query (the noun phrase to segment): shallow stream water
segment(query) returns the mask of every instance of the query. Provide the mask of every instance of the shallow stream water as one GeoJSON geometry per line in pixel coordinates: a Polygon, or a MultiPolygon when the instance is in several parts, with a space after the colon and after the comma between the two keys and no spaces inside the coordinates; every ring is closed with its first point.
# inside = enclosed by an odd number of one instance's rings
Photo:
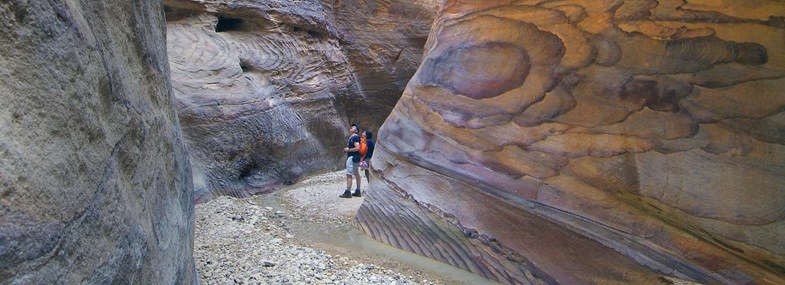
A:
{"type": "Polygon", "coordinates": [[[378,260],[383,265],[385,260],[418,270],[447,284],[500,284],[481,276],[448,264],[393,247],[374,240],[357,229],[349,223],[339,224],[315,221],[308,221],[294,218],[287,214],[292,212],[284,198],[287,191],[292,191],[291,187],[274,193],[257,196],[258,205],[271,208],[284,214],[284,218],[289,229],[296,239],[309,246],[331,253],[343,253],[354,257],[362,256],[372,260],[378,260]]]}

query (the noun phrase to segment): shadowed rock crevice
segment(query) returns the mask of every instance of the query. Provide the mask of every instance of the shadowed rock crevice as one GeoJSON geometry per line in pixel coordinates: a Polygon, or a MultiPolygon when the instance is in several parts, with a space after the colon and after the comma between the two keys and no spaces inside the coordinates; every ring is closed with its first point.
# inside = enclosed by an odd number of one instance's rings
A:
{"type": "Polygon", "coordinates": [[[238,18],[234,18],[223,16],[218,16],[217,22],[215,26],[215,32],[218,33],[222,32],[239,31],[243,30],[243,26],[245,25],[245,20],[238,18]]]}

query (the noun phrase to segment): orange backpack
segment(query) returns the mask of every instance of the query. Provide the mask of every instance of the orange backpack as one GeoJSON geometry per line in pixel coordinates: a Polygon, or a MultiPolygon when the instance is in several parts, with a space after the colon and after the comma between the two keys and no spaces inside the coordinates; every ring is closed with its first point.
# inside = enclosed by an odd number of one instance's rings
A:
{"type": "Polygon", "coordinates": [[[367,145],[367,141],[366,138],[361,138],[361,141],[359,147],[359,154],[364,158],[366,154],[368,149],[367,145]]]}

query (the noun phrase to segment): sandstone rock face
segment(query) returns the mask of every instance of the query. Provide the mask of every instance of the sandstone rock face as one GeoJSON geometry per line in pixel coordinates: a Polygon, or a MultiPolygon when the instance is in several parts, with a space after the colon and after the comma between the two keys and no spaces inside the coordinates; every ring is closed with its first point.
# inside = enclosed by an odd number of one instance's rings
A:
{"type": "Polygon", "coordinates": [[[335,24],[342,48],[345,52],[357,87],[362,97],[361,104],[354,104],[350,101],[344,104],[347,116],[356,118],[361,125],[375,131],[388,116],[400,97],[405,87],[422,60],[423,48],[436,13],[445,0],[339,0],[329,4],[325,4],[328,14],[335,24]]]}
{"type": "Polygon", "coordinates": [[[776,1],[757,1],[753,4],[721,1],[465,1],[447,1],[432,29],[422,64],[380,132],[373,165],[378,174],[358,215],[359,226],[377,239],[510,284],[562,283],[566,284],[599,283],[651,284],[660,273],[707,283],[748,284],[783,284],[785,280],[785,141],[785,32],[783,3],[776,1]]]}
{"type": "Polygon", "coordinates": [[[193,224],[192,185],[187,155],[173,104],[165,46],[165,23],[161,1],[3,1],[0,5],[0,20],[4,30],[0,38],[0,145],[0,284],[99,284],[122,283],[145,284],[187,284],[196,282],[192,256],[193,224]]]}
{"type": "Polygon", "coordinates": [[[359,122],[364,128],[377,129],[391,110],[420,61],[425,38],[436,11],[434,1],[364,1],[360,4],[349,1],[230,1],[166,0],[165,5],[168,24],[167,43],[178,112],[191,156],[197,200],[204,201],[215,195],[245,196],[277,189],[284,184],[291,184],[305,174],[343,167],[345,156],[342,152],[349,122],[359,122]],[[416,19],[407,18],[413,12],[416,19]]]}

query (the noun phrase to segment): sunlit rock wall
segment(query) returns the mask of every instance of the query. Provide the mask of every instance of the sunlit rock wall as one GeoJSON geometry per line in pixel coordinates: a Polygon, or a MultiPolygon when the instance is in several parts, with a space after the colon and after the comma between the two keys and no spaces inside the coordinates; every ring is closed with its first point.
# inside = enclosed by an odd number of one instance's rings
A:
{"type": "Polygon", "coordinates": [[[359,226],[376,239],[455,265],[505,283],[600,283],[649,284],[659,282],[657,275],[669,275],[711,284],[785,284],[785,277],[785,106],[785,4],[775,1],[447,1],[431,32],[422,64],[380,132],[373,164],[378,174],[358,215],[359,226]]]}
{"type": "Polygon", "coordinates": [[[108,1],[1,1],[0,8],[0,94],[0,284],[190,284],[196,282],[192,256],[193,234],[193,194],[190,170],[177,116],[174,109],[165,46],[165,24],[161,1],[108,1]]]}
{"type": "Polygon", "coordinates": [[[359,122],[362,127],[376,130],[391,110],[420,61],[425,38],[437,9],[430,1],[366,1],[360,6],[344,1],[218,1],[166,0],[169,58],[178,110],[194,170],[194,180],[198,201],[204,201],[215,195],[244,196],[273,190],[296,181],[303,175],[342,167],[345,154],[341,152],[350,122],[359,122]],[[405,17],[414,12],[416,19],[405,17]]]}

